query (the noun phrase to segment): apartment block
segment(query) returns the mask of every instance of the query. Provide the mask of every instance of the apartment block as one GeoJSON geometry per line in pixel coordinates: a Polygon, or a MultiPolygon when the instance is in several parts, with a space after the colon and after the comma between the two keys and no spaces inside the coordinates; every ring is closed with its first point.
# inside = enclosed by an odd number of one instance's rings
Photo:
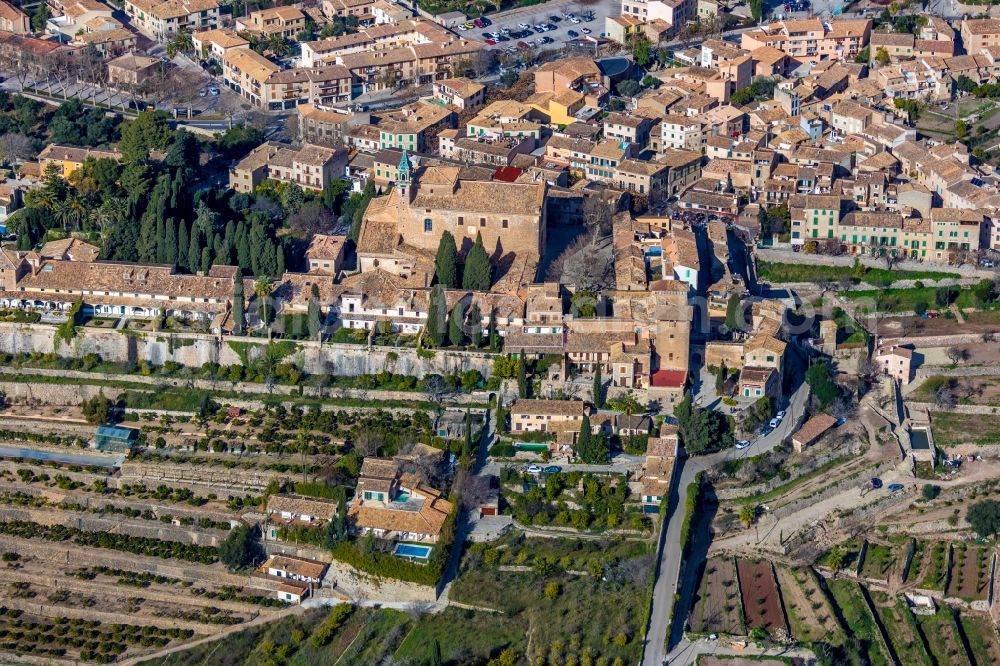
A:
{"type": "Polygon", "coordinates": [[[215,28],[219,26],[221,0],[124,0],[124,10],[136,27],[157,41],[166,42],[183,28],[190,32],[215,28]]]}

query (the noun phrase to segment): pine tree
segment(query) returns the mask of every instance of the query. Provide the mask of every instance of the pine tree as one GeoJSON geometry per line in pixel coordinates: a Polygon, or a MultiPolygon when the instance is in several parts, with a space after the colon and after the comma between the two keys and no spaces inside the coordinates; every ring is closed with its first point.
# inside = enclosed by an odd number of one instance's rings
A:
{"type": "Polygon", "coordinates": [[[489,346],[492,351],[497,351],[499,347],[499,336],[497,330],[496,309],[491,307],[488,329],[488,340],[489,346]]]}
{"type": "Polygon", "coordinates": [[[477,233],[476,241],[467,256],[463,274],[462,283],[463,289],[477,291],[488,291],[491,285],[491,266],[482,240],[481,233],[477,233]]]}
{"type": "Polygon", "coordinates": [[[165,225],[164,250],[164,263],[170,265],[176,265],[178,249],[177,232],[177,226],[173,218],[167,218],[165,225]]]}
{"type": "Polygon", "coordinates": [[[471,329],[471,338],[473,347],[478,349],[482,343],[482,327],[481,322],[482,316],[478,304],[474,302],[471,307],[468,316],[469,325],[471,329]]]}
{"type": "Polygon", "coordinates": [[[201,231],[196,224],[192,226],[188,250],[188,269],[193,273],[200,271],[202,250],[201,241],[201,231]]]}
{"type": "Polygon", "coordinates": [[[179,224],[176,254],[177,265],[184,270],[189,270],[189,252],[190,240],[187,223],[181,220],[179,224]]]}
{"type": "Polygon", "coordinates": [[[446,326],[446,303],[443,288],[439,283],[431,290],[428,311],[428,316],[425,331],[425,336],[433,346],[440,347],[444,341],[446,326]]]}
{"type": "Polygon", "coordinates": [[[233,293],[233,331],[235,335],[242,335],[244,331],[245,321],[245,309],[243,275],[241,268],[237,267],[234,280],[233,293]]]}
{"type": "Polygon", "coordinates": [[[518,356],[517,376],[519,397],[523,399],[528,398],[528,387],[526,375],[526,369],[524,349],[523,348],[518,356]]]}
{"type": "Polygon", "coordinates": [[[450,313],[448,325],[448,335],[449,343],[453,346],[461,346],[464,341],[465,336],[464,331],[464,307],[461,301],[458,301],[450,313]]]}
{"type": "Polygon", "coordinates": [[[322,324],[321,315],[321,311],[319,303],[319,290],[317,285],[313,284],[311,290],[311,297],[308,303],[308,321],[309,335],[310,339],[318,339],[322,324]]]}
{"type": "Polygon", "coordinates": [[[438,284],[442,285],[447,288],[456,288],[458,285],[458,264],[457,251],[454,238],[449,231],[445,230],[442,234],[437,252],[435,265],[438,284]]]}
{"type": "Polygon", "coordinates": [[[592,396],[595,407],[600,408],[604,408],[604,395],[602,377],[602,366],[598,362],[593,381],[592,396]]]}

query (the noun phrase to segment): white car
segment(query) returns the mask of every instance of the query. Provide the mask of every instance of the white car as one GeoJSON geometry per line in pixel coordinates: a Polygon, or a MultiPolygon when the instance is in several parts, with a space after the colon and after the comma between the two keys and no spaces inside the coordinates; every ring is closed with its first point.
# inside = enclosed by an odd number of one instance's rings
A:
{"type": "Polygon", "coordinates": [[[543,470],[542,466],[536,465],[529,465],[525,470],[530,474],[540,474],[543,470]]]}
{"type": "Polygon", "coordinates": [[[528,30],[532,27],[531,26],[523,22],[522,22],[518,24],[518,27],[522,30],[528,30]]]}
{"type": "Polygon", "coordinates": [[[456,26],[457,29],[464,32],[465,31],[469,30],[468,29],[464,24],[460,24],[456,26]]]}
{"type": "Polygon", "coordinates": [[[578,24],[582,21],[580,19],[574,16],[569,19],[572,23],[577,24],[578,24]]]}
{"type": "Polygon", "coordinates": [[[735,443],[735,448],[740,450],[745,449],[751,446],[751,442],[748,440],[741,440],[735,443]]]}
{"type": "Polygon", "coordinates": [[[769,423],[769,428],[773,429],[777,427],[780,423],[780,419],[776,418],[772,418],[770,422],[769,423]]]}
{"type": "Polygon", "coordinates": [[[775,416],[779,421],[783,419],[786,415],[786,411],[785,410],[781,410],[777,412],[775,416]]]}

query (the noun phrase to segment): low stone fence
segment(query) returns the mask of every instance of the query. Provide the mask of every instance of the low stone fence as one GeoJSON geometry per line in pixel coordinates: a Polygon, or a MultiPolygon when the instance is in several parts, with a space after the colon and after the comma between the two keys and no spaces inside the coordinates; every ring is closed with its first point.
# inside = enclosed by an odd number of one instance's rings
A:
{"type": "MultiPolygon", "coordinates": [[[[1000,407],[985,405],[956,405],[943,409],[933,403],[925,402],[907,401],[907,408],[912,411],[913,409],[942,412],[943,411],[972,415],[995,415],[1000,413],[1000,407]]],[[[933,415],[932,417],[932,428],[933,426],[933,415]]]]}
{"type": "Polygon", "coordinates": [[[122,465],[120,476],[121,483],[139,482],[154,487],[160,483],[179,484],[192,488],[199,487],[200,493],[207,489],[224,492],[243,492],[264,490],[271,481],[286,478],[288,474],[270,470],[253,469],[249,470],[211,466],[199,466],[169,462],[159,463],[150,463],[127,461],[122,465]]]}
{"type": "Polygon", "coordinates": [[[822,452],[806,460],[797,469],[797,473],[786,479],[781,479],[778,475],[768,481],[748,486],[718,489],[714,492],[719,500],[729,500],[745,498],[769,492],[800,477],[805,476],[830,461],[849,453],[841,448],[822,452]]]}
{"type": "Polygon", "coordinates": [[[882,346],[902,345],[909,344],[913,345],[917,350],[935,347],[948,347],[961,344],[967,344],[978,343],[982,341],[982,335],[970,333],[968,334],[940,335],[936,336],[917,336],[905,335],[898,337],[886,337],[879,340],[882,346]]]}

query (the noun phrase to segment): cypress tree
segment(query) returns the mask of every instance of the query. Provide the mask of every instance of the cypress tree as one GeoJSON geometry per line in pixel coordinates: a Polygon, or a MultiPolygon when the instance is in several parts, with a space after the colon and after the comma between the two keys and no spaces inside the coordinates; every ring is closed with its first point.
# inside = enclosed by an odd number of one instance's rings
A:
{"type": "Polygon", "coordinates": [[[206,274],[207,274],[211,266],[211,253],[209,247],[202,247],[200,263],[201,271],[206,274]]]}
{"type": "Polygon", "coordinates": [[[233,332],[237,335],[242,335],[244,331],[245,319],[245,308],[244,295],[243,274],[241,269],[237,267],[234,280],[233,295],[233,332]]]}
{"type": "Polygon", "coordinates": [[[591,440],[592,437],[589,416],[585,413],[583,416],[580,433],[579,433],[575,449],[576,456],[584,461],[589,460],[590,456],[591,440]]]}
{"type": "Polygon", "coordinates": [[[454,238],[449,231],[445,230],[440,239],[436,257],[436,274],[438,283],[447,288],[454,288],[458,286],[458,266],[457,251],[454,238]]]}
{"type": "Polygon", "coordinates": [[[196,225],[192,225],[188,250],[188,269],[193,273],[200,271],[202,250],[201,243],[201,231],[196,225]]]}
{"type": "Polygon", "coordinates": [[[471,411],[467,408],[465,419],[465,439],[463,455],[466,456],[471,456],[473,451],[472,440],[473,442],[472,433],[472,424],[471,411]]]}
{"type": "Polygon", "coordinates": [[[177,235],[177,226],[173,218],[167,218],[165,225],[164,250],[164,264],[175,265],[177,261],[178,248],[177,235]]]}
{"type": "Polygon", "coordinates": [[[448,335],[449,343],[453,346],[461,346],[464,341],[464,308],[460,300],[450,312],[448,324],[448,335]]]}
{"type": "Polygon", "coordinates": [[[190,240],[187,223],[181,220],[179,224],[176,254],[177,265],[183,269],[188,270],[190,265],[188,254],[189,254],[190,240]]]}
{"type": "Polygon", "coordinates": [[[250,252],[248,234],[244,223],[240,222],[236,229],[237,251],[237,261],[239,266],[245,269],[250,269],[252,266],[252,258],[250,252]]]}
{"type": "Polygon", "coordinates": [[[724,360],[723,360],[716,376],[715,385],[716,394],[721,394],[723,391],[728,373],[728,369],[724,360]]]}
{"type": "Polygon", "coordinates": [[[166,221],[162,216],[158,216],[157,220],[154,245],[155,243],[155,263],[162,264],[166,263],[165,256],[165,238],[166,234],[165,229],[166,225],[166,221]]]}
{"type": "Polygon", "coordinates": [[[524,349],[523,348],[518,356],[517,376],[519,397],[523,399],[528,398],[528,386],[526,376],[526,369],[524,349]]]}
{"type": "Polygon", "coordinates": [[[431,290],[428,312],[428,316],[425,331],[425,336],[431,343],[434,346],[440,347],[444,340],[446,323],[446,305],[443,288],[439,283],[431,290]]]}
{"type": "Polygon", "coordinates": [[[317,285],[313,284],[311,290],[311,297],[308,303],[308,319],[309,337],[312,339],[318,339],[322,324],[321,317],[321,312],[319,304],[319,290],[317,285]]]}
{"type": "Polygon", "coordinates": [[[602,378],[602,368],[600,363],[597,363],[596,369],[593,381],[592,396],[594,404],[597,408],[602,408],[604,405],[604,398],[602,378]]]}
{"type": "Polygon", "coordinates": [[[285,271],[285,267],[284,246],[279,242],[275,247],[276,263],[276,267],[274,276],[276,279],[281,277],[285,271]]]}
{"type": "Polygon", "coordinates": [[[477,291],[488,291],[491,284],[491,269],[489,259],[482,241],[481,233],[477,233],[476,240],[467,257],[463,273],[462,283],[463,289],[477,291]]]}
{"type": "Polygon", "coordinates": [[[481,323],[482,315],[477,303],[473,303],[471,307],[468,315],[472,344],[475,348],[479,348],[482,343],[482,327],[481,323]]]}
{"type": "Polygon", "coordinates": [[[497,330],[496,309],[491,307],[488,329],[488,341],[491,351],[497,351],[499,347],[499,338],[497,330]]]}

